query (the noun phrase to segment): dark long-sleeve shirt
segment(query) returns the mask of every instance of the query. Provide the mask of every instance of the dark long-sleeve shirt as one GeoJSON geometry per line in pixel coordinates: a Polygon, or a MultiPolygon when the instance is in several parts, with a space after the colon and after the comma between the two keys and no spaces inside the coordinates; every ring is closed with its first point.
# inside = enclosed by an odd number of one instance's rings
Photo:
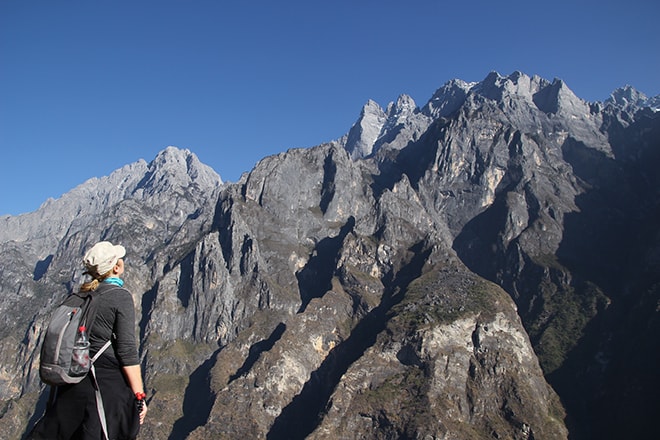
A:
{"type": "Polygon", "coordinates": [[[101,283],[97,289],[92,293],[93,301],[97,301],[97,307],[96,318],[89,331],[90,347],[90,354],[93,355],[100,350],[107,340],[112,338],[113,344],[104,353],[102,357],[106,357],[112,364],[116,363],[120,366],[139,365],[139,360],[135,336],[135,313],[133,299],[131,293],[127,290],[111,284],[101,283]]]}

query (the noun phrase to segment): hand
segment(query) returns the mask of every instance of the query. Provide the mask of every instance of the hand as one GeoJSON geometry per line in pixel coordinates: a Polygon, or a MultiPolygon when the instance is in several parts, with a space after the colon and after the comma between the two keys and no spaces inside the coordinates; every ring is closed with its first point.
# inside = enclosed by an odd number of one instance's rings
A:
{"type": "Polygon", "coordinates": [[[147,406],[146,401],[142,400],[141,410],[139,414],[140,424],[141,425],[143,424],[148,410],[147,406]]]}

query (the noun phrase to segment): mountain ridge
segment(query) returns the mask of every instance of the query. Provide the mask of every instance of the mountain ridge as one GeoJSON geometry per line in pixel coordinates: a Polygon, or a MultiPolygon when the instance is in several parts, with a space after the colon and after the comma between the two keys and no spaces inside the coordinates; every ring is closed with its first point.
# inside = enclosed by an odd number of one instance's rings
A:
{"type": "Polygon", "coordinates": [[[1,220],[15,228],[35,222],[24,241],[0,238],[0,246],[11,262],[0,269],[3,321],[0,345],[21,355],[1,362],[2,420],[19,432],[30,422],[24,416],[45,403],[34,370],[40,337],[50,307],[80,280],[82,274],[70,272],[86,246],[100,238],[124,242],[132,259],[125,279],[135,297],[142,361],[152,402],[150,412],[160,423],[145,425],[143,434],[155,438],[332,438],[361,435],[377,438],[490,438],[495,434],[508,438],[607,438],[658,432],[649,421],[657,405],[646,400],[659,385],[652,372],[660,363],[631,350],[625,342],[632,339],[649,354],[659,333],[657,307],[660,240],[654,225],[658,210],[659,119],[649,99],[627,89],[613,92],[612,102],[588,103],[576,97],[561,80],[550,81],[516,72],[504,78],[493,71],[480,84],[449,80],[420,110],[408,96],[382,109],[372,101],[346,136],[334,142],[266,157],[234,184],[224,184],[216,173],[198,164],[191,152],[168,148],[151,161],[129,165],[112,178],[124,183],[119,197],[100,197],[97,207],[70,214],[60,199],[61,223],[52,222],[57,241],[40,230],[45,214],[1,220]],[[370,126],[360,124],[376,114],[370,126]]]}
{"type": "Polygon", "coordinates": [[[609,105],[625,110],[648,107],[657,112],[659,97],[650,98],[630,86],[624,86],[613,91],[609,98],[602,103],[598,102],[590,103],[579,98],[559,78],[551,82],[537,76],[530,77],[518,71],[508,76],[503,76],[496,72],[491,72],[483,81],[469,83],[459,79],[449,81],[436,91],[426,104],[420,109],[408,95],[401,95],[397,101],[404,100],[408,108],[403,118],[397,118],[396,123],[386,126],[385,122],[390,120],[390,112],[401,104],[390,102],[385,112],[375,101],[369,101],[363,108],[360,116],[347,135],[339,141],[351,154],[354,158],[371,156],[383,143],[393,144],[385,140],[389,137],[396,137],[396,130],[403,126],[408,128],[407,135],[414,139],[434,120],[448,116],[456,111],[469,99],[478,99],[484,97],[492,101],[512,100],[525,100],[532,103],[544,113],[553,115],[563,111],[563,116],[581,118],[585,114],[593,113],[591,109],[609,105]],[[361,138],[361,131],[367,131],[361,138]]]}

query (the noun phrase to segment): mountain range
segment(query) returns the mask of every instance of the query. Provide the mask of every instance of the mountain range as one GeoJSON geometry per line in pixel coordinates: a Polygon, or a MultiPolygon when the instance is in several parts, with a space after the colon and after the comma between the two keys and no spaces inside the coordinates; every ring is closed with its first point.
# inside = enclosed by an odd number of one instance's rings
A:
{"type": "Polygon", "coordinates": [[[370,100],[346,135],[336,141],[266,157],[236,183],[226,183],[190,151],[169,146],[150,162],[140,161],[84,183],[32,213],[0,217],[0,250],[5,257],[0,272],[0,416],[10,439],[19,439],[41,414],[48,394],[38,379],[39,348],[51,309],[82,281],[81,254],[96,241],[109,240],[127,247],[125,283],[134,295],[138,320],[136,325],[150,409],[141,437],[159,439],[257,438],[272,439],[531,439],[654,438],[660,434],[653,417],[659,413],[660,321],[660,97],[649,98],[626,85],[603,102],[587,102],[577,97],[562,80],[492,72],[476,84],[456,79],[445,83],[422,108],[404,94],[384,109],[370,100]]]}

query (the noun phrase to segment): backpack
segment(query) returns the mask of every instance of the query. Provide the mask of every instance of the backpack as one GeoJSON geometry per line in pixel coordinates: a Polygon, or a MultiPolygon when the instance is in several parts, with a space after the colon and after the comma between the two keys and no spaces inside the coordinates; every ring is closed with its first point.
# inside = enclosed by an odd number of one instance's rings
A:
{"type": "MultiPolygon", "coordinates": [[[[96,313],[96,301],[92,301],[93,295],[87,292],[70,294],[52,313],[49,324],[46,331],[41,350],[39,372],[42,382],[52,386],[57,386],[77,383],[83,380],[87,374],[71,375],[70,371],[74,341],[79,327],[84,325],[87,329],[91,329],[96,313]]],[[[108,340],[103,348],[95,355],[91,362],[92,364],[112,342],[108,340]]]]}

